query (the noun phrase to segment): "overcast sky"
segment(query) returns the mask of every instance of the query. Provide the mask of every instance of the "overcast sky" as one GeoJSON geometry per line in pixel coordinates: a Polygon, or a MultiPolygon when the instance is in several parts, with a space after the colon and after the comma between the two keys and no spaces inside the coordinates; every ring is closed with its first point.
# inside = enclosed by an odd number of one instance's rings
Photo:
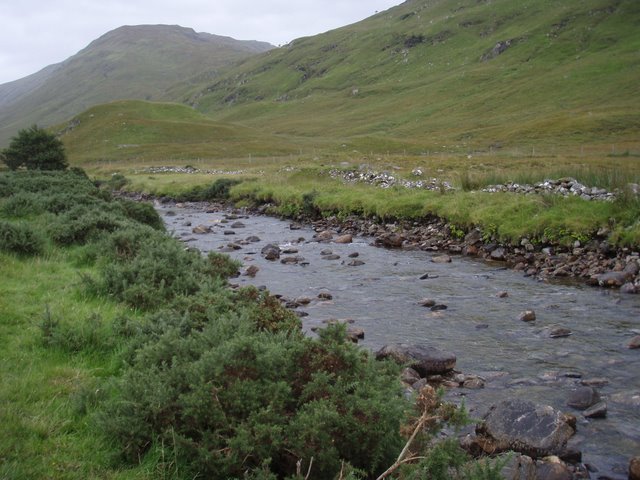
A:
{"type": "Polygon", "coordinates": [[[0,84],[21,78],[38,71],[46,66],[65,60],[105,33],[123,25],[156,24],[176,24],[203,32],[228,36],[241,40],[261,40],[277,45],[285,44],[296,38],[313,35],[358,21],[403,2],[401,0],[0,0],[0,84]]]}

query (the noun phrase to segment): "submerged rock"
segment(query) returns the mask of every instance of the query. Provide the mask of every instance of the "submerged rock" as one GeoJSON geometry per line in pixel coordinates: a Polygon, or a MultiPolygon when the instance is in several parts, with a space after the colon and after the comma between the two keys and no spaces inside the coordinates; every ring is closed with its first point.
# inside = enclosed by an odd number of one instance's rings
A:
{"type": "Polygon", "coordinates": [[[571,392],[567,401],[567,406],[580,410],[585,410],[601,401],[601,398],[599,394],[593,387],[587,386],[583,386],[571,392]]]}
{"type": "Polygon", "coordinates": [[[261,253],[265,259],[270,261],[274,261],[280,258],[281,251],[278,245],[269,244],[262,248],[261,253]]]}

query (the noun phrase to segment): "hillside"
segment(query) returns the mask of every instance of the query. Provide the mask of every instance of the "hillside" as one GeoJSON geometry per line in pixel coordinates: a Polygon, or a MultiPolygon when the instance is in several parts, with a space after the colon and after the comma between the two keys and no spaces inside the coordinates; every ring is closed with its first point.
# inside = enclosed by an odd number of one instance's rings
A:
{"type": "Polygon", "coordinates": [[[159,164],[167,161],[195,163],[215,157],[229,157],[291,154],[297,150],[285,139],[260,133],[253,128],[217,122],[185,105],[130,100],[98,105],[91,108],[60,127],[61,137],[68,151],[71,163],[98,166],[126,160],[141,165],[148,163],[159,164]]]}
{"type": "Polygon", "coordinates": [[[486,150],[512,146],[559,146],[636,144],[640,133],[639,56],[640,3],[635,0],[568,0],[560,3],[550,0],[411,0],[356,24],[313,37],[298,39],[287,46],[246,60],[185,101],[220,120],[239,122],[261,129],[309,138],[318,143],[323,137],[338,149],[340,144],[366,151],[455,151],[486,150]]]}
{"type": "Polygon", "coordinates": [[[256,41],[241,41],[205,33],[197,33],[191,29],[177,26],[156,25],[124,26],[103,35],[77,54],[59,64],[50,66],[35,74],[20,80],[0,85],[0,145],[19,129],[34,123],[48,126],[68,119],[94,105],[120,99],[170,100],[167,89],[180,82],[183,89],[189,89],[189,83],[182,80],[195,77],[200,80],[214,78],[220,69],[246,57],[273,48],[270,44],[256,41]]]}

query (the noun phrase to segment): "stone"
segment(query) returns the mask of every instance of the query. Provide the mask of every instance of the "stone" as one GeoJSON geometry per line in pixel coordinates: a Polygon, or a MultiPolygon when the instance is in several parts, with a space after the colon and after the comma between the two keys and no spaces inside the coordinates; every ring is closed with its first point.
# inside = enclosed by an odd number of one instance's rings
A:
{"type": "Polygon", "coordinates": [[[509,296],[508,292],[504,291],[503,291],[496,293],[496,297],[501,298],[507,298],[509,296]]]}
{"type": "Polygon", "coordinates": [[[451,256],[444,254],[446,255],[441,255],[432,257],[431,260],[432,263],[443,264],[452,262],[452,260],[451,256]]]}
{"type": "Polygon", "coordinates": [[[318,299],[328,301],[328,300],[332,300],[333,298],[332,294],[331,294],[327,292],[320,292],[322,293],[318,294],[318,299]]]}
{"type": "Polygon", "coordinates": [[[478,244],[478,243],[482,242],[482,235],[481,231],[477,229],[473,229],[465,236],[464,240],[465,244],[469,245],[469,246],[478,244]]]}
{"type": "Polygon", "coordinates": [[[244,275],[247,276],[254,278],[256,275],[259,271],[259,267],[255,266],[256,265],[251,265],[245,270],[244,275]]]}
{"type": "Polygon", "coordinates": [[[360,260],[353,260],[346,265],[354,267],[365,265],[365,262],[364,262],[360,260]]]}
{"type": "Polygon", "coordinates": [[[246,238],[246,241],[250,243],[257,243],[261,241],[261,240],[259,237],[255,236],[251,236],[246,238]]]}
{"type": "Polygon", "coordinates": [[[359,257],[359,253],[357,252],[353,252],[348,255],[349,258],[357,258],[359,257]]]}
{"type": "Polygon", "coordinates": [[[396,344],[389,344],[381,348],[376,354],[376,360],[389,358],[399,363],[410,366],[418,372],[421,376],[426,377],[427,375],[445,373],[452,370],[455,366],[456,362],[456,357],[453,353],[445,352],[433,347],[420,345],[396,344]]]}
{"type": "Polygon", "coordinates": [[[226,230],[222,233],[227,236],[235,235],[236,233],[235,231],[231,230],[226,230]]]}
{"type": "Polygon", "coordinates": [[[504,261],[506,257],[506,253],[504,248],[500,247],[492,251],[490,255],[491,260],[498,261],[504,261]]]}
{"type": "Polygon", "coordinates": [[[481,389],[485,387],[485,380],[479,377],[478,377],[473,376],[468,378],[463,382],[462,386],[463,388],[472,389],[481,389]]]}
{"type": "Polygon", "coordinates": [[[448,306],[443,304],[435,304],[437,305],[433,305],[430,309],[432,311],[440,311],[447,310],[448,308],[448,306]]]}
{"type": "Polygon", "coordinates": [[[633,337],[629,342],[627,346],[630,349],[640,349],[640,335],[633,337]]]}
{"type": "Polygon", "coordinates": [[[423,299],[422,301],[421,299],[420,305],[424,307],[430,308],[436,305],[436,301],[432,299],[423,299]]]}
{"type": "Polygon", "coordinates": [[[410,385],[412,385],[421,379],[421,378],[418,372],[412,368],[408,367],[402,371],[401,376],[401,381],[402,381],[410,385]]]}
{"type": "Polygon", "coordinates": [[[351,340],[356,344],[358,340],[366,338],[365,337],[365,333],[363,329],[355,327],[349,327],[346,332],[347,338],[351,340]]]}
{"type": "Polygon", "coordinates": [[[333,237],[333,233],[327,230],[321,232],[316,234],[313,238],[318,241],[320,242],[324,242],[331,241],[333,237]]]}
{"type": "Polygon", "coordinates": [[[204,234],[211,233],[213,229],[209,226],[203,225],[198,225],[192,229],[192,233],[197,234],[204,234]]]}
{"type": "Polygon", "coordinates": [[[593,387],[587,386],[582,386],[571,392],[567,401],[567,406],[580,410],[585,410],[601,401],[601,398],[599,394],[593,387]]]}
{"type": "Polygon", "coordinates": [[[334,240],[335,243],[342,244],[348,244],[353,242],[353,236],[349,234],[345,234],[338,237],[334,240]]]}
{"type": "Polygon", "coordinates": [[[321,258],[324,260],[333,261],[338,260],[341,258],[340,255],[334,254],[330,254],[332,255],[326,255],[321,258]]]}
{"type": "Polygon", "coordinates": [[[231,228],[235,229],[239,229],[247,227],[241,222],[236,222],[231,225],[231,228]]]}
{"type": "Polygon", "coordinates": [[[609,287],[618,288],[629,282],[633,277],[631,273],[623,271],[612,271],[603,274],[597,275],[595,277],[599,285],[603,287],[609,287]]]}
{"type": "Polygon", "coordinates": [[[584,410],[583,415],[587,418],[605,418],[607,414],[607,405],[605,401],[601,401],[584,410]]]}
{"type": "Polygon", "coordinates": [[[291,256],[287,257],[283,257],[280,261],[281,263],[286,265],[297,264],[305,260],[304,259],[304,258],[300,256],[291,256]]]}
{"type": "Polygon", "coordinates": [[[270,261],[274,261],[280,258],[281,251],[278,245],[269,244],[262,248],[261,253],[265,259],[270,261]]]}
{"type": "Polygon", "coordinates": [[[384,234],[378,237],[375,241],[376,245],[380,245],[386,248],[401,248],[404,242],[404,237],[400,235],[393,233],[387,233],[389,234],[384,234]]]}
{"type": "Polygon", "coordinates": [[[536,320],[536,316],[535,311],[531,310],[522,311],[518,318],[521,321],[527,322],[531,322],[536,320]]]}
{"type": "Polygon", "coordinates": [[[301,305],[309,305],[307,304],[311,303],[311,299],[308,297],[299,297],[295,299],[296,303],[300,304],[301,305]]]}
{"type": "Polygon", "coordinates": [[[476,434],[484,439],[483,449],[488,453],[494,454],[512,450],[523,454],[535,459],[555,455],[563,456],[567,449],[567,442],[575,434],[575,417],[566,415],[548,406],[537,404],[530,401],[519,399],[508,399],[491,406],[488,412],[481,423],[476,426],[476,434]]]}
{"type": "Polygon", "coordinates": [[[556,462],[543,462],[537,465],[536,478],[540,479],[551,480],[571,480],[574,478],[572,473],[566,465],[560,461],[556,462]]]}
{"type": "Polygon", "coordinates": [[[557,327],[552,329],[551,330],[549,336],[552,338],[558,338],[567,337],[573,334],[569,329],[562,327],[557,327]]]}
{"type": "Polygon", "coordinates": [[[333,253],[334,252],[330,249],[323,249],[322,251],[321,249],[320,255],[324,256],[328,255],[332,255],[333,253]]]}
{"type": "Polygon", "coordinates": [[[628,479],[631,480],[640,480],[640,456],[636,456],[631,459],[629,465],[629,472],[628,479]]]}
{"type": "Polygon", "coordinates": [[[630,294],[636,294],[638,293],[638,289],[635,284],[634,284],[630,282],[626,283],[620,287],[620,291],[621,293],[630,294]]]}

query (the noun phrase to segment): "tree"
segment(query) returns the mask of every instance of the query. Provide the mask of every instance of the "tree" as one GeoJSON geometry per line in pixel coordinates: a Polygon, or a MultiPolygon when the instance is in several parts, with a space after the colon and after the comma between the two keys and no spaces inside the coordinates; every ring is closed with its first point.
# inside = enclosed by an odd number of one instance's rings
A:
{"type": "Polygon", "coordinates": [[[56,136],[37,126],[38,125],[34,125],[27,129],[20,130],[18,134],[12,138],[8,148],[2,150],[2,160],[11,170],[15,170],[23,166],[31,170],[62,170],[66,169],[68,165],[63,143],[56,136]]]}

